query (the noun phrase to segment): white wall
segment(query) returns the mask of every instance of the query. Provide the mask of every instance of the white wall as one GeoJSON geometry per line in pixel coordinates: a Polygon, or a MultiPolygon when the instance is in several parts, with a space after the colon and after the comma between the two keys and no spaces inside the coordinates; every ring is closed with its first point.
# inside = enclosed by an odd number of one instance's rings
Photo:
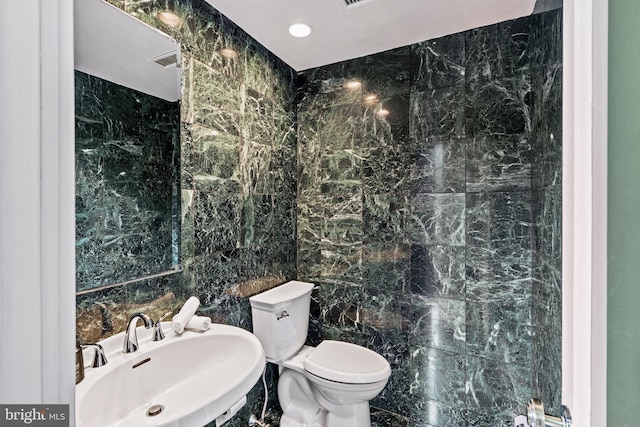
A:
{"type": "Polygon", "coordinates": [[[571,409],[576,427],[606,427],[606,230],[607,225],[606,198],[607,154],[607,35],[608,1],[564,0],[563,137],[563,402],[571,409]]]}
{"type": "Polygon", "coordinates": [[[21,0],[3,2],[0,18],[0,56],[2,60],[0,81],[0,403],[72,403],[74,392],[74,337],[75,333],[74,184],[73,0],[21,0]]]}

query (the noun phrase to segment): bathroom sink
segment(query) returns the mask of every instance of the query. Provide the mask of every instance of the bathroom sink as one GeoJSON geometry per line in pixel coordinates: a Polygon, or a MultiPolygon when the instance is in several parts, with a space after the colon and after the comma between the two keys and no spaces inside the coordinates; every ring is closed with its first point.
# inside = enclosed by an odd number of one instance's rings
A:
{"type": "MultiPolygon", "coordinates": [[[[85,368],[85,379],[76,386],[76,427],[143,427],[148,426],[201,427],[214,420],[222,421],[244,404],[246,395],[253,387],[260,377],[265,364],[265,355],[259,340],[249,332],[233,326],[214,324],[205,332],[186,331],[180,336],[173,334],[168,323],[163,327],[167,338],[158,342],[151,341],[151,332],[142,327],[137,328],[139,350],[130,354],[122,354],[124,332],[101,341],[108,360],[107,365],[97,368],[85,368]]],[[[84,350],[85,367],[92,361],[92,351],[84,350]]]]}

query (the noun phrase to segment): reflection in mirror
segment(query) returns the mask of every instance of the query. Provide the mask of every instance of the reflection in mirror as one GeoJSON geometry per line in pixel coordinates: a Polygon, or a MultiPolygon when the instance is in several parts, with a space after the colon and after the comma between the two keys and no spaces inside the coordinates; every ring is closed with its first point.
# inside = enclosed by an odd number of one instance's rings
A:
{"type": "Polygon", "coordinates": [[[179,88],[180,71],[178,66],[179,46],[172,39],[101,0],[78,2],[75,12],[76,29],[75,116],[76,142],[76,286],[78,291],[116,284],[177,269],[180,201],[178,196],[179,162],[179,88]],[[151,59],[159,57],[169,59],[160,64],[151,59]]]}

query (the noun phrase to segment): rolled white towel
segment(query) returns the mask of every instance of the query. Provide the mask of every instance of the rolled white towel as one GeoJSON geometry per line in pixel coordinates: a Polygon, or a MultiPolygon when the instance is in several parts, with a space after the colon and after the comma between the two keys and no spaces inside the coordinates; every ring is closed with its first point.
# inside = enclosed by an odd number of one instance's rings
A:
{"type": "Polygon", "coordinates": [[[211,323],[211,318],[204,316],[200,316],[194,315],[185,326],[185,329],[189,330],[198,331],[203,332],[201,331],[206,331],[209,327],[211,323]]]}
{"type": "Polygon", "coordinates": [[[197,297],[191,296],[185,303],[179,312],[179,313],[174,316],[172,320],[172,328],[177,334],[181,334],[189,321],[194,315],[199,306],[200,303],[197,297]]]}

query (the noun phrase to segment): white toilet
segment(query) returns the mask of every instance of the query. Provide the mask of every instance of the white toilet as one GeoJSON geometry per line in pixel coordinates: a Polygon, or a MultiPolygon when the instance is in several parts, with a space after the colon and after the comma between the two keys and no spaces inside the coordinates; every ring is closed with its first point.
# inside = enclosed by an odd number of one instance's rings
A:
{"type": "Polygon", "coordinates": [[[306,282],[291,281],[250,298],[252,310],[253,333],[258,337],[264,348],[267,361],[280,365],[280,376],[278,384],[278,395],[283,414],[280,427],[370,427],[369,401],[380,393],[387,383],[391,370],[387,361],[375,352],[360,346],[344,342],[325,340],[316,347],[304,346],[308,330],[310,298],[314,285],[306,282]]]}

